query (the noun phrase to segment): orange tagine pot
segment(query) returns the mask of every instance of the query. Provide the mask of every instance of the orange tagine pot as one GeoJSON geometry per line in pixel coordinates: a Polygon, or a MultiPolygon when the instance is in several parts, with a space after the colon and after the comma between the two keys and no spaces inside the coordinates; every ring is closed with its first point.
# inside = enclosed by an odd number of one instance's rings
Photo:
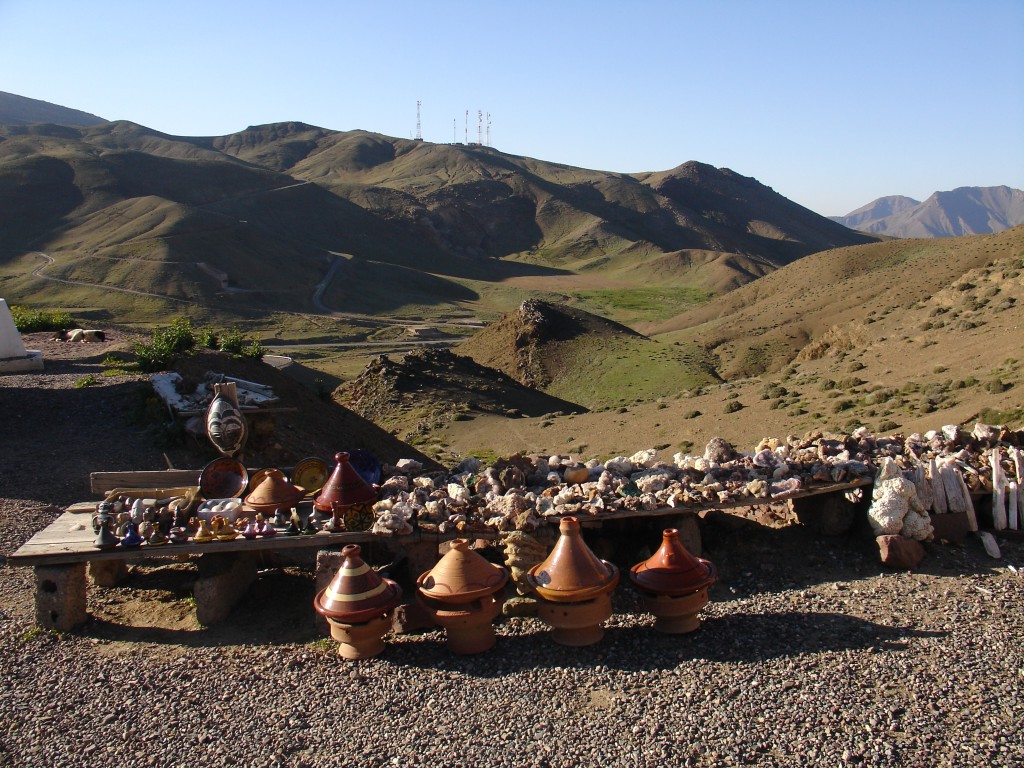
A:
{"type": "Polygon", "coordinates": [[[696,614],[708,603],[708,589],[717,579],[717,571],[710,561],[695,557],[688,552],[680,540],[678,529],[665,529],[660,547],[650,558],[635,565],[630,571],[630,580],[643,596],[647,608],[656,618],[655,629],[670,634],[682,634],[694,631],[700,627],[700,621],[696,614]]]}
{"type": "Polygon", "coordinates": [[[342,551],[344,561],[332,582],[314,598],[314,608],[327,618],[331,628],[332,637],[339,642],[339,655],[349,659],[365,658],[379,654],[384,648],[383,635],[390,626],[389,613],[401,599],[402,591],[398,584],[377,574],[361,557],[361,546],[348,544],[342,551]]]}
{"type": "Polygon", "coordinates": [[[289,509],[298,504],[304,494],[304,490],[290,483],[280,469],[270,468],[265,471],[262,477],[244,500],[247,506],[259,512],[273,512],[278,508],[289,509]]]}
{"type": "Polygon", "coordinates": [[[540,599],[538,603],[538,616],[552,627],[552,638],[560,644],[574,646],[590,645],[599,641],[604,636],[601,624],[611,616],[611,593],[619,579],[619,572],[616,566],[597,557],[583,541],[578,520],[568,516],[560,521],[560,536],[548,558],[528,571],[527,582],[540,599]]]}
{"type": "Polygon", "coordinates": [[[488,561],[470,548],[468,540],[456,539],[451,542],[451,548],[431,570],[422,574],[417,581],[419,602],[429,611],[435,622],[446,629],[447,645],[452,652],[462,655],[484,652],[496,643],[492,621],[499,614],[503,600],[499,596],[510,576],[505,569],[488,561]]]}

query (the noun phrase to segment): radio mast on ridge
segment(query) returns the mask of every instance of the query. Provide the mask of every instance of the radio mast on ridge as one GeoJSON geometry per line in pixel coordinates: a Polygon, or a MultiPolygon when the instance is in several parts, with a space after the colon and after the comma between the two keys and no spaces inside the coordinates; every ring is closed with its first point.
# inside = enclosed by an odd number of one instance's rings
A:
{"type": "Polygon", "coordinates": [[[416,133],[415,137],[417,141],[423,141],[421,126],[421,101],[417,100],[416,104],[417,108],[416,133]]]}

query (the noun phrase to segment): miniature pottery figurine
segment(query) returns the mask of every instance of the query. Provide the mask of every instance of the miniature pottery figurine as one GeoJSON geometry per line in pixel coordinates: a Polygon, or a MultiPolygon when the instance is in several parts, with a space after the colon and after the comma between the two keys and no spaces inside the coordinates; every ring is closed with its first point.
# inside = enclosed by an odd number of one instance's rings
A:
{"type": "Polygon", "coordinates": [[[300,533],[304,535],[314,535],[318,533],[319,529],[314,522],[311,515],[307,520],[305,526],[301,529],[300,533]]]}
{"type": "Polygon", "coordinates": [[[360,659],[377,655],[384,650],[383,636],[391,624],[390,613],[401,599],[402,591],[398,584],[377,574],[361,559],[361,546],[348,544],[342,551],[344,559],[341,567],[328,587],[318,593],[314,600],[314,608],[327,618],[331,628],[332,637],[339,642],[339,655],[347,659],[360,659]]]}
{"type": "Polygon", "coordinates": [[[226,456],[232,456],[244,446],[248,431],[247,424],[238,404],[236,385],[234,382],[214,383],[214,397],[208,409],[206,419],[207,433],[211,442],[217,450],[226,456]]]}
{"type": "Polygon", "coordinates": [[[583,541],[578,520],[573,517],[564,517],[560,523],[560,537],[547,559],[530,569],[527,575],[528,584],[538,596],[538,617],[552,627],[552,639],[563,645],[582,646],[598,642],[603,636],[602,622],[608,619],[612,612],[610,595],[619,580],[619,571],[615,565],[599,559],[583,541]]]}
{"type": "Polygon", "coordinates": [[[95,534],[99,534],[100,530],[103,525],[112,524],[115,518],[114,504],[109,501],[103,501],[98,504],[96,513],[92,516],[92,526],[95,534]]]}
{"type": "Polygon", "coordinates": [[[314,502],[314,508],[332,513],[332,517],[344,519],[345,530],[352,531],[368,530],[374,523],[376,517],[371,506],[378,500],[378,493],[363,478],[350,463],[350,458],[348,452],[340,452],[335,455],[336,465],[331,475],[314,502]]]}
{"type": "Polygon", "coordinates": [[[289,510],[301,500],[304,494],[303,489],[290,483],[280,469],[270,468],[264,471],[263,477],[255,481],[255,486],[249,495],[245,497],[245,504],[258,511],[268,513],[278,509],[289,510]]]}
{"type": "Polygon", "coordinates": [[[125,533],[120,542],[121,548],[134,548],[139,546],[143,543],[144,539],[139,533],[137,526],[134,522],[128,522],[125,527],[125,533]]]}
{"type": "Polygon", "coordinates": [[[128,532],[129,524],[133,524],[133,521],[130,513],[123,511],[117,515],[117,523],[116,534],[123,539],[128,532]]]}
{"type": "Polygon", "coordinates": [[[273,524],[277,527],[282,529],[288,525],[290,518],[282,507],[275,510],[273,521],[273,524]]]}
{"type": "Polygon", "coordinates": [[[159,546],[168,544],[168,539],[158,526],[155,526],[148,540],[148,544],[151,546],[159,546]]]}
{"type": "Polygon", "coordinates": [[[206,543],[214,540],[215,536],[208,523],[206,520],[199,520],[199,527],[193,538],[196,543],[206,543]]]}
{"type": "Polygon", "coordinates": [[[97,521],[99,531],[93,545],[102,550],[107,550],[115,548],[118,544],[119,540],[112,530],[113,524],[113,519],[108,515],[97,515],[97,521]]]}
{"type": "Polygon", "coordinates": [[[249,520],[245,518],[246,526],[242,532],[242,536],[248,540],[254,540],[260,533],[256,520],[249,520]]]}
{"type": "Polygon", "coordinates": [[[430,612],[436,623],[445,628],[448,648],[454,653],[462,655],[484,652],[494,646],[496,639],[492,622],[501,610],[502,601],[500,594],[510,576],[505,569],[489,562],[470,548],[468,540],[456,539],[451,542],[451,548],[432,569],[419,576],[417,599],[430,612]]]}
{"type": "Polygon", "coordinates": [[[701,624],[697,614],[708,602],[708,589],[717,579],[716,569],[711,562],[691,555],[681,543],[677,529],[664,529],[661,547],[648,559],[635,565],[630,571],[630,580],[643,596],[647,610],[656,617],[655,630],[671,634],[682,634],[696,631],[701,624]]]}
{"type": "Polygon", "coordinates": [[[171,528],[169,535],[171,543],[176,544],[182,544],[187,543],[189,536],[188,528],[181,526],[176,526],[171,528]]]}

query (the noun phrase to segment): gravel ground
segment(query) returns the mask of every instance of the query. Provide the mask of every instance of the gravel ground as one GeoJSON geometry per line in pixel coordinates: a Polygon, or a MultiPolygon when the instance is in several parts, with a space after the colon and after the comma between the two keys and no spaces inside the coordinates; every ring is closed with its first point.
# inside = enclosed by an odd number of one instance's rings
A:
{"type": "MultiPolygon", "coordinates": [[[[506,619],[497,624],[498,645],[478,658],[449,655],[440,631],[390,637],[385,654],[375,659],[345,663],[314,629],[310,570],[291,567],[266,570],[224,627],[199,628],[188,598],[195,564],[156,560],[137,566],[123,588],[89,590],[90,621],[78,634],[58,635],[33,628],[32,570],[0,566],[0,765],[25,766],[413,766],[602,766],[723,765],[1018,766],[1024,763],[1022,613],[1024,581],[1012,567],[1024,566],[1024,545],[1002,538],[1003,559],[993,561],[973,538],[960,547],[934,545],[918,573],[894,573],[879,566],[873,540],[860,534],[826,541],[795,525],[777,529],[710,518],[704,522],[705,550],[721,573],[699,633],[678,637],[659,635],[625,583],[614,593],[615,614],[601,643],[581,650],[558,647],[534,618],[506,619]]],[[[60,512],[49,503],[81,499],[79,468],[41,489],[46,472],[31,462],[45,456],[89,464],[91,445],[106,438],[68,418],[44,406],[50,439],[27,441],[28,460],[15,455],[17,431],[0,425],[0,453],[20,470],[0,477],[0,555],[7,555],[60,512]]],[[[154,450],[119,432],[110,439],[129,450],[154,450]]],[[[0,384],[5,409],[12,391],[30,387],[0,384]]]]}

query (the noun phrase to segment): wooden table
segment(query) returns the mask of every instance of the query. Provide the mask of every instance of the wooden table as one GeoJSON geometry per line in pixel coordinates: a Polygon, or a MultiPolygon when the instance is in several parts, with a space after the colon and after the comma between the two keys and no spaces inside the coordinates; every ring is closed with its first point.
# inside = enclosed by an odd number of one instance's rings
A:
{"type": "MultiPolygon", "coordinates": [[[[87,502],[73,505],[6,559],[11,566],[33,566],[36,576],[36,615],[39,626],[66,632],[86,621],[87,564],[89,575],[98,586],[114,586],[127,572],[127,563],[152,558],[198,555],[199,574],[194,591],[198,621],[208,625],[224,619],[255,578],[261,553],[315,548],[319,550],[335,549],[350,543],[385,541],[408,554],[417,573],[430,568],[437,557],[440,542],[463,536],[496,539],[500,534],[496,531],[442,534],[417,530],[406,536],[380,536],[369,531],[290,536],[279,534],[269,538],[246,539],[153,546],[147,544],[131,549],[100,550],[95,547],[91,519],[97,503],[87,502]]],[[[872,484],[869,478],[851,482],[811,487],[784,498],[741,497],[716,504],[662,507],[652,510],[602,512],[595,515],[578,515],[581,525],[588,528],[598,527],[606,521],[694,515],[703,511],[728,509],[793,500],[794,508],[819,495],[838,494],[872,484]]],[[[170,486],[195,483],[198,472],[174,470],[167,472],[123,473],[95,473],[92,478],[93,490],[99,493],[126,486],[126,481],[145,482],[147,486],[170,486]]],[[[559,517],[544,518],[552,534],[559,517]]]]}

